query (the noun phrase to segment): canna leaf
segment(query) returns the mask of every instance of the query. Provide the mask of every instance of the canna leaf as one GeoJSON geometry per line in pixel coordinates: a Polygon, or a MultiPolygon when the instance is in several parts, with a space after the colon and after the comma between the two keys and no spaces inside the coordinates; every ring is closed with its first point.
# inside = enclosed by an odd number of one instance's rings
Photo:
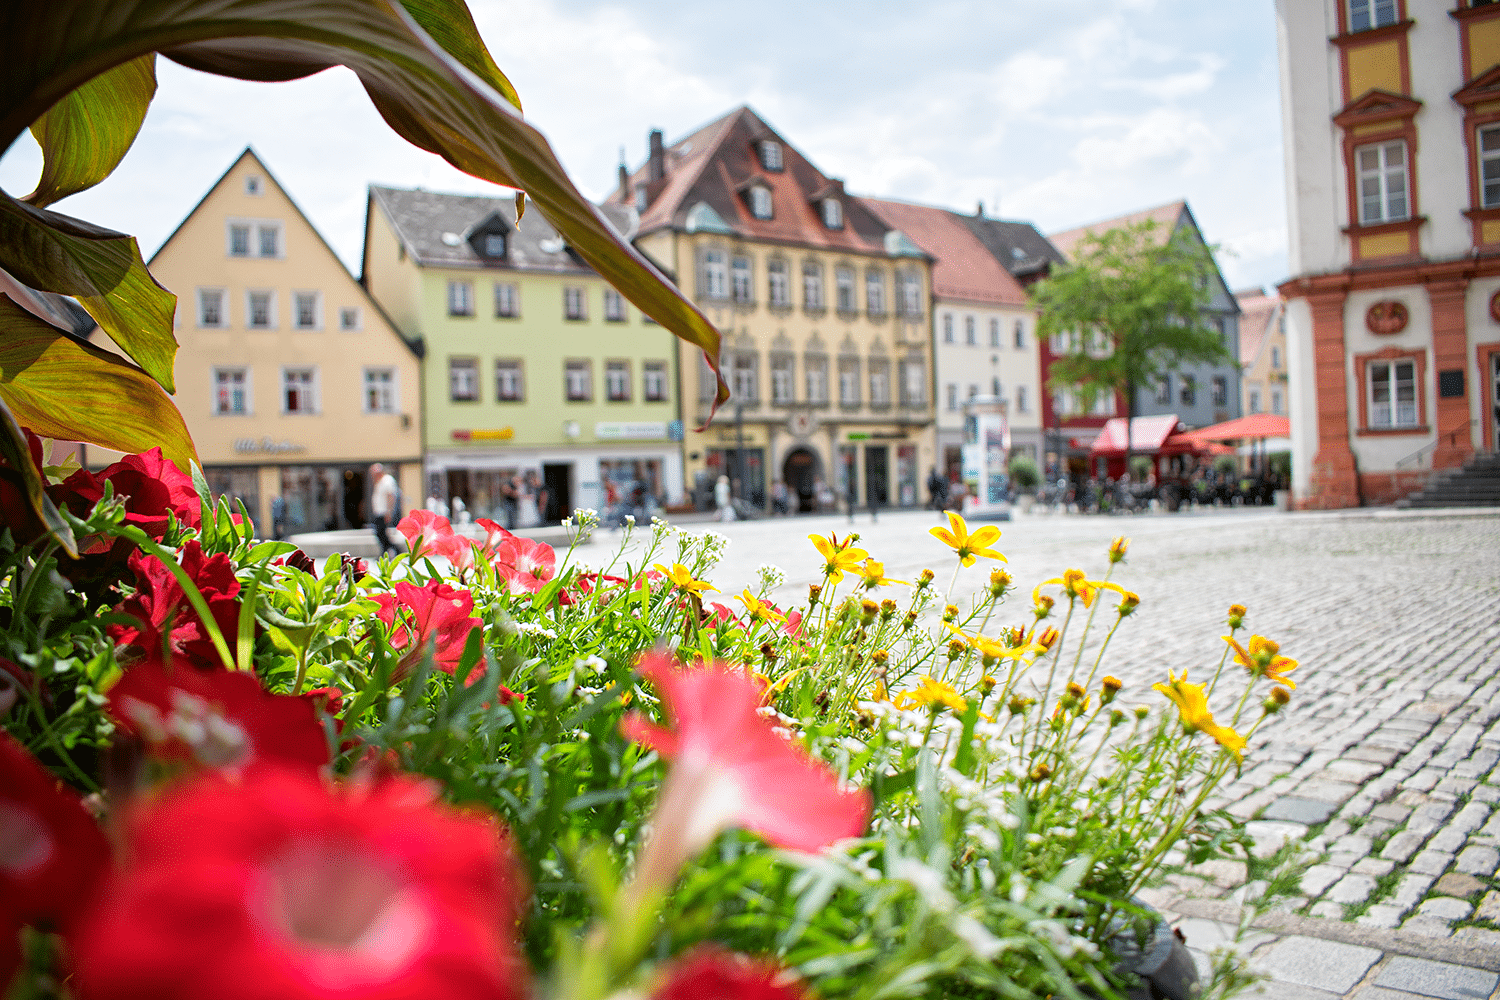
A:
{"type": "Polygon", "coordinates": [[[173,330],[176,297],[156,283],[145,266],[135,238],[20,202],[0,192],[0,267],[30,287],[75,297],[110,337],[130,357],[168,392],[174,391],[173,363],[177,346],[173,330]]]}
{"type": "MultiPolygon", "coordinates": [[[[24,431],[6,403],[3,395],[0,395],[0,455],[19,476],[26,499],[49,532],[71,556],[77,557],[78,553],[75,538],[70,527],[45,491],[45,483],[32,461],[24,431]]],[[[0,304],[11,305],[8,298],[0,295],[0,304]]]]}
{"type": "Polygon", "coordinates": [[[154,52],[109,69],[67,95],[30,126],[32,132],[44,155],[43,170],[36,189],[23,200],[39,209],[100,183],[115,169],[137,137],[156,89],[154,52]]]}
{"type": "Polygon", "coordinates": [[[18,422],[41,436],[88,443],[123,452],[141,452],[160,445],[165,456],[184,469],[197,460],[195,449],[179,410],[148,375],[114,354],[77,340],[36,317],[0,295],[0,397],[18,422]]]}

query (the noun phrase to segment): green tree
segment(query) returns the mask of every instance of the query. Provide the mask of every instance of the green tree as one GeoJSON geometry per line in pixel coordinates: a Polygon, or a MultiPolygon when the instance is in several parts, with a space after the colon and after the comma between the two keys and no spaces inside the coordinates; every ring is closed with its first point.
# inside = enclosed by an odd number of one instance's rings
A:
{"type": "MultiPolygon", "coordinates": [[[[1077,388],[1087,406],[1104,393],[1124,393],[1128,418],[1134,418],[1136,388],[1153,385],[1160,376],[1187,363],[1235,363],[1218,329],[1206,320],[1203,310],[1210,300],[1210,281],[1216,270],[1209,249],[1183,230],[1167,236],[1153,219],[1140,224],[1088,235],[1078,243],[1072,264],[1034,286],[1032,303],[1040,309],[1039,337],[1062,334],[1073,340],[1073,349],[1053,364],[1048,389],[1077,388]]],[[[1134,445],[1127,421],[1127,470],[1134,445]]]]}

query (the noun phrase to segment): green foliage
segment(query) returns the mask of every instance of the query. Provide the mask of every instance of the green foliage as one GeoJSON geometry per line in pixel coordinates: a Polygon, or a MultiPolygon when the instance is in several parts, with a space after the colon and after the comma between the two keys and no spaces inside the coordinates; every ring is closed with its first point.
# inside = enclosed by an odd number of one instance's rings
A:
{"type": "Polygon", "coordinates": [[[1008,468],[1011,479],[1017,487],[1023,490],[1032,490],[1041,484],[1042,477],[1036,462],[1027,455],[1016,455],[1011,458],[1008,468]]]}

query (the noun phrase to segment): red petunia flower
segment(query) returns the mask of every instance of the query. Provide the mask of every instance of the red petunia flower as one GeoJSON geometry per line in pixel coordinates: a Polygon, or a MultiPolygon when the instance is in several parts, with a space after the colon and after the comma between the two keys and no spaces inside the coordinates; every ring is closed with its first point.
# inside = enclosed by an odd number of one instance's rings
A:
{"type": "MultiPolygon", "coordinates": [[[[397,678],[408,676],[422,657],[429,640],[435,641],[434,666],[452,674],[460,663],[470,632],[483,626],[481,619],[471,616],[474,606],[471,593],[433,579],[421,587],[403,581],[394,584],[395,595],[375,595],[381,607],[377,617],[391,627],[390,644],[397,652],[405,650],[397,669],[397,678]],[[397,621],[398,609],[404,609],[407,613],[397,621]]],[[[471,681],[477,677],[482,664],[470,676],[471,681]]]]}
{"type": "Polygon", "coordinates": [[[829,768],[772,731],[771,723],[759,714],[762,692],[744,672],[719,663],[684,670],[663,654],[647,654],[638,665],[639,672],[659,689],[673,729],[658,727],[636,713],[622,720],[622,730],[627,737],[654,749],[672,765],[659,797],[652,844],[645,848],[638,877],[645,884],[669,885],[681,863],[704,848],[720,831],[737,825],[756,833],[774,845],[809,852],[864,831],[872,806],[868,790],[845,791],[829,768]]]}
{"type": "Polygon", "coordinates": [[[493,520],[484,518],[478,518],[474,522],[486,531],[485,537],[480,546],[485,561],[493,561],[505,541],[515,537],[512,533],[493,520]]]}
{"type": "Polygon", "coordinates": [[[110,482],[115,496],[124,498],[127,524],[135,525],[154,538],[160,539],[167,529],[169,512],[186,526],[196,528],[201,525],[201,503],[190,477],[163,455],[159,447],[140,454],[127,455],[98,474],[81,469],[51,491],[55,501],[67,503],[75,516],[84,517],[104,495],[104,482],[110,482]]]}
{"type": "MultiPolygon", "coordinates": [[[[93,895],[96,883],[109,865],[109,848],[101,830],[75,793],[62,787],[16,740],[0,730],[0,935],[14,943],[19,926],[31,925],[50,930],[69,931],[93,895]]],[[[0,954],[0,993],[7,984],[15,968],[5,969],[6,958],[0,954]]]]}
{"type": "Polygon", "coordinates": [[[209,774],[140,807],[126,825],[129,863],[108,880],[76,943],[79,995],[87,1000],[144,997],[166,1000],[213,997],[217,1000],[395,1000],[399,998],[489,998],[521,1000],[528,995],[526,970],[513,942],[527,891],[501,826],[490,818],[437,805],[432,785],[406,777],[330,788],[308,772],[257,767],[237,783],[209,774]]]}
{"type": "Polygon", "coordinates": [[[445,556],[455,532],[449,520],[425,509],[416,509],[401,519],[395,527],[406,537],[411,558],[415,559],[431,555],[445,556]]]}
{"type": "Polygon", "coordinates": [[[109,693],[110,715],[145,744],[148,754],[160,760],[202,767],[238,771],[260,761],[275,760],[284,764],[317,767],[329,763],[330,753],[314,701],[307,697],[274,695],[265,691],[254,674],[226,671],[164,670],[158,662],[148,662],[127,669],[109,693]]]}
{"type": "Polygon", "coordinates": [[[555,576],[556,552],[550,544],[514,535],[502,542],[495,557],[496,569],[499,573],[502,566],[513,567],[518,574],[532,577],[539,585],[548,582],[555,576]]]}
{"type": "MultiPolygon", "coordinates": [[[[116,610],[138,618],[141,626],[109,625],[106,630],[119,646],[137,647],[148,659],[160,659],[163,648],[163,633],[171,619],[169,647],[173,654],[179,654],[196,666],[211,668],[224,666],[197,614],[170,570],[155,557],[138,551],[132,553],[128,563],[135,576],[137,593],[121,603],[116,610]]],[[[197,539],[186,542],[178,559],[182,568],[197,586],[233,655],[237,647],[240,586],[229,558],[223,553],[205,558],[197,539]]]]}
{"type": "Polygon", "coordinates": [[[703,945],[678,958],[668,969],[662,982],[651,994],[652,1000],[791,1000],[803,1000],[807,995],[798,981],[772,962],[726,951],[714,945],[703,945]]]}

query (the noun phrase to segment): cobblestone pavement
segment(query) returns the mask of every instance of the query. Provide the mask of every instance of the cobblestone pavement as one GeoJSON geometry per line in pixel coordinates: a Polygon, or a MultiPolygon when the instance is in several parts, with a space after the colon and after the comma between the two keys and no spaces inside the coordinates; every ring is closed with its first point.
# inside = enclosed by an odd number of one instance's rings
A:
{"type": "MultiPolygon", "coordinates": [[[[1150,684],[1184,667],[1205,681],[1219,660],[1225,607],[1234,602],[1248,606],[1247,629],[1277,639],[1283,653],[1300,661],[1293,703],[1254,733],[1241,777],[1223,789],[1223,805],[1246,821],[1265,854],[1292,840],[1309,864],[1294,895],[1268,899],[1252,934],[1239,943],[1272,978],[1260,995],[1294,1000],[1500,997],[1500,611],[1500,511],[1298,514],[1254,510],[1128,517],[1029,516],[1001,526],[1010,572],[1024,589],[1071,566],[1101,573],[1112,536],[1131,536],[1129,556],[1113,578],[1142,596],[1141,610],[1113,640],[1108,669],[1127,683],[1121,699],[1152,700],[1150,684]]],[[[802,601],[818,567],[807,533],[850,530],[846,519],[825,517],[706,525],[730,537],[729,554],[711,578],[727,594],[753,584],[759,563],[776,563],[788,573],[779,598],[802,601]]],[[[1212,945],[1228,938],[1244,900],[1262,887],[1245,884],[1245,865],[1223,862],[1173,877],[1152,899],[1180,923],[1200,961],[1212,945]]],[[[944,584],[953,565],[946,549],[926,534],[937,515],[924,511],[859,516],[860,545],[887,564],[887,575],[907,580],[929,565],[944,584]]],[[[955,595],[982,585],[988,566],[963,571],[955,595]]],[[[1021,596],[1008,604],[1018,624],[1028,602],[1021,596]]]]}

